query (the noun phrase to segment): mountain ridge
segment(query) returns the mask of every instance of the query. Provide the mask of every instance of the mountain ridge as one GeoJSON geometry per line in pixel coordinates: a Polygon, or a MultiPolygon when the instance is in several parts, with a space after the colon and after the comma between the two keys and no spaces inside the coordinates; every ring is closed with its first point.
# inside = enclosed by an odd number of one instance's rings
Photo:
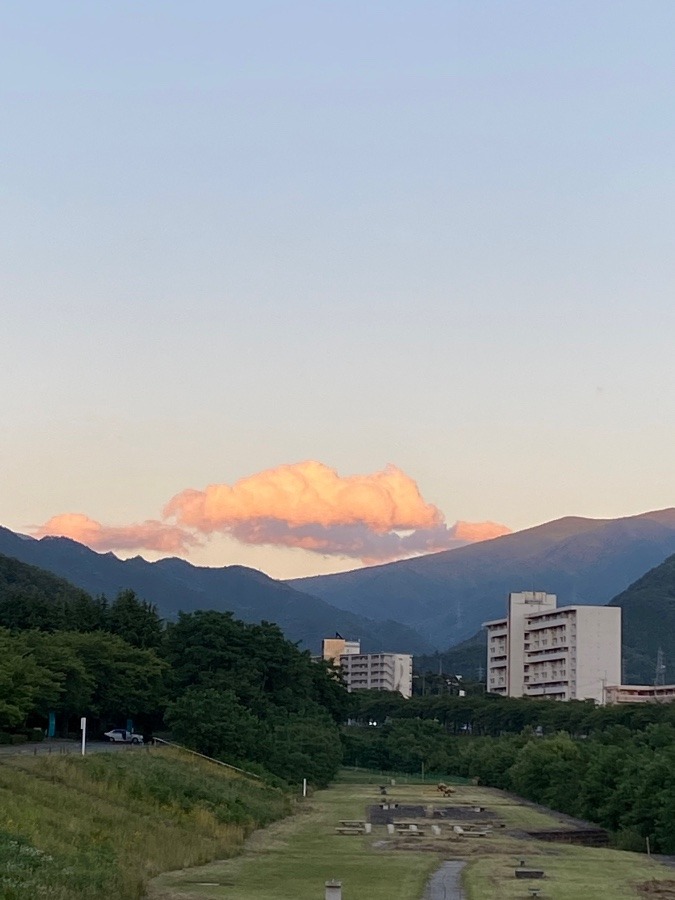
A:
{"type": "Polygon", "coordinates": [[[472,636],[485,620],[501,617],[509,591],[538,589],[558,594],[560,604],[605,604],[648,570],[675,552],[675,508],[667,508],[615,519],[594,519],[570,516],[468,546],[361,570],[292,580],[287,582],[299,590],[306,590],[340,608],[376,618],[389,616],[413,628],[442,650],[472,636]]]}
{"type": "Polygon", "coordinates": [[[172,558],[150,562],[138,556],[123,561],[110,552],[101,554],[72,539],[59,537],[29,538],[0,526],[0,553],[57,575],[94,596],[105,594],[112,599],[120,590],[132,589],[142,598],[156,604],[162,618],[174,618],[180,610],[211,609],[229,610],[238,618],[248,621],[268,620],[277,623],[287,637],[317,652],[322,637],[330,636],[337,630],[361,640],[366,651],[425,652],[432,649],[431,645],[412,630],[395,621],[374,623],[365,617],[335,608],[320,599],[303,593],[256,570],[237,565],[217,568],[197,567],[185,560],[172,558]]]}

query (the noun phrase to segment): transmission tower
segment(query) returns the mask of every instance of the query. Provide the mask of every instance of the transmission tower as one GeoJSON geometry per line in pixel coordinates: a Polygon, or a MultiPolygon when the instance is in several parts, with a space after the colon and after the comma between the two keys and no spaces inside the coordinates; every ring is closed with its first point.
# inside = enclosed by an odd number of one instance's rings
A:
{"type": "Polygon", "coordinates": [[[664,660],[663,650],[659,646],[657,653],[657,659],[655,673],[655,680],[654,682],[655,686],[661,686],[665,685],[665,678],[666,666],[664,660]]]}

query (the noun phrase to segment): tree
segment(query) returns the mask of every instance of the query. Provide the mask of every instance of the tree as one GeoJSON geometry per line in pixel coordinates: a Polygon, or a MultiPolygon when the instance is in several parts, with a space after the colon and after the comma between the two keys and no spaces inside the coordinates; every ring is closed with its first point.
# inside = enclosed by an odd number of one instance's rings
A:
{"type": "Polygon", "coordinates": [[[40,696],[58,697],[60,682],[53,674],[38,664],[29,647],[18,637],[13,637],[7,629],[0,629],[0,728],[14,728],[23,724],[34,709],[40,696]]]}
{"type": "Polygon", "coordinates": [[[144,650],[132,646],[117,636],[100,632],[88,634],[68,633],[60,634],[60,641],[63,646],[70,648],[83,665],[94,685],[88,708],[82,712],[109,722],[119,721],[128,717],[152,719],[163,706],[166,665],[153,650],[144,650]]]}
{"type": "Polygon", "coordinates": [[[582,778],[584,763],[579,745],[566,734],[562,733],[550,738],[533,738],[519,751],[516,761],[509,771],[511,783],[515,791],[526,798],[564,812],[576,814],[578,804],[576,792],[570,792],[570,786],[579,784],[582,778]]]}
{"type": "Polygon", "coordinates": [[[107,611],[106,620],[106,629],[110,632],[117,635],[133,646],[144,649],[158,649],[162,641],[163,631],[162,621],[155,605],[140,599],[133,590],[125,590],[120,592],[107,611]]]}
{"type": "Polygon", "coordinates": [[[426,771],[447,772],[452,764],[448,751],[450,744],[447,736],[439,722],[418,719],[398,719],[384,726],[383,731],[388,758],[388,769],[413,773],[421,772],[423,766],[426,771]]]}
{"type": "Polygon", "coordinates": [[[248,759],[258,759],[261,754],[261,746],[266,743],[263,729],[259,720],[239,703],[233,691],[192,686],[167,707],[165,719],[179,743],[212,757],[217,757],[235,763],[248,759]]]}

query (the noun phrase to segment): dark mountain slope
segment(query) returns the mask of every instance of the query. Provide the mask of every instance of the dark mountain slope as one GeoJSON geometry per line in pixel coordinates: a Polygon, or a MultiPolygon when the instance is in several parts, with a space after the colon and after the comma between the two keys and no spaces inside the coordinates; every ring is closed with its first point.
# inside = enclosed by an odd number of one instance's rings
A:
{"type": "Polygon", "coordinates": [[[658,650],[663,649],[665,668],[665,682],[675,683],[675,554],[639,579],[611,601],[610,605],[622,607],[625,681],[629,683],[654,683],[658,650]]]}
{"type": "Polygon", "coordinates": [[[177,558],[150,562],[139,557],[122,561],[111,553],[100,554],[68,538],[45,538],[37,540],[18,535],[8,529],[0,528],[0,553],[61,576],[94,596],[104,594],[112,599],[121,590],[130,588],[144,599],[156,604],[162,618],[173,618],[179,610],[212,609],[229,610],[246,622],[265,620],[277,623],[287,637],[317,652],[322,637],[332,635],[336,630],[347,636],[361,639],[364,650],[385,650],[417,653],[429,651],[432,646],[412,630],[395,622],[373,622],[359,615],[334,608],[324,601],[300,592],[255,570],[239,566],[216,568],[199,568],[177,558]]]}
{"type": "MultiPolygon", "coordinates": [[[[624,682],[631,684],[652,684],[655,679],[658,650],[662,650],[666,669],[664,675],[666,683],[675,683],[675,555],[671,555],[661,564],[649,571],[611,601],[608,605],[622,607],[623,654],[624,682]]],[[[415,664],[418,671],[437,672],[440,664],[443,672],[461,673],[468,678],[475,678],[480,668],[486,669],[486,636],[483,630],[442,653],[416,657],[415,664]]]]}
{"type": "Polygon", "coordinates": [[[374,618],[394,618],[416,629],[442,650],[473,635],[484,621],[504,615],[507,593],[520,590],[544,590],[558,594],[559,604],[605,604],[639,576],[675,551],[675,508],[612,521],[569,517],[499,538],[432,555],[351,572],[291,581],[292,586],[316,595],[338,607],[374,618]]]}
{"type": "Polygon", "coordinates": [[[82,590],[66,580],[42,569],[21,562],[14,558],[0,555],[0,600],[11,599],[12,595],[16,593],[34,597],[45,603],[58,603],[65,599],[86,599],[88,595],[82,590]]]}

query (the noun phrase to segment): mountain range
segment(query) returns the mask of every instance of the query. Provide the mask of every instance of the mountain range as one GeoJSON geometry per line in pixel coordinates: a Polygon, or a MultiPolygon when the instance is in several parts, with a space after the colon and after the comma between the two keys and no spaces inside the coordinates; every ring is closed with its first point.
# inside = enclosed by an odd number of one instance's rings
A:
{"type": "MultiPolygon", "coordinates": [[[[629,684],[652,684],[657,676],[657,664],[660,650],[663,669],[662,676],[667,683],[675,683],[675,553],[644,575],[615,597],[608,605],[622,607],[622,659],[623,667],[622,682],[629,684]]],[[[486,656],[486,633],[482,630],[442,653],[415,657],[417,671],[460,673],[473,680],[481,671],[485,672],[486,656]]]]}
{"type": "Polygon", "coordinates": [[[485,621],[503,616],[509,591],[542,590],[557,594],[559,605],[604,605],[675,551],[675,508],[610,520],[568,517],[487,541],[413,559],[343,573],[291,580],[291,586],[319,597],[334,606],[376,619],[394,619],[412,628],[442,651],[473,636],[485,621]]]}
{"type": "Polygon", "coordinates": [[[48,537],[37,540],[0,527],[0,553],[56,574],[95,596],[104,594],[111,600],[123,589],[132,589],[142,598],[156,604],[162,618],[173,619],[180,610],[189,612],[199,608],[229,610],[245,622],[272,621],[279,625],[286,637],[315,652],[319,651],[322,637],[333,636],[335,631],[361,639],[364,651],[427,652],[434,648],[414,631],[396,622],[373,622],[357,614],[335,608],[320,599],[300,592],[255,570],[240,566],[213,568],[198,567],[175,557],[151,563],[139,557],[123,561],[111,553],[98,553],[69,538],[48,537]]]}
{"type": "Polygon", "coordinates": [[[204,568],[174,557],[151,563],[139,557],[122,561],[111,553],[97,553],[70,539],[52,537],[36,540],[0,527],[0,553],[57,574],[91,594],[113,597],[122,589],[132,588],[139,596],[156,604],[162,617],[172,619],[181,611],[209,608],[229,610],[245,621],[275,621],[289,638],[316,652],[322,638],[338,631],[348,638],[360,638],[365,651],[409,652],[437,668],[439,661],[445,670],[469,673],[484,663],[483,637],[477,634],[483,621],[504,616],[508,592],[534,589],[557,593],[559,605],[619,603],[624,610],[624,645],[628,679],[641,681],[653,672],[658,641],[668,657],[675,646],[675,583],[671,593],[642,578],[662,577],[649,572],[675,553],[675,508],[610,521],[569,517],[494,539],[422,557],[339,574],[281,582],[243,566],[204,568]],[[440,649],[444,657],[429,656],[440,649]]]}

